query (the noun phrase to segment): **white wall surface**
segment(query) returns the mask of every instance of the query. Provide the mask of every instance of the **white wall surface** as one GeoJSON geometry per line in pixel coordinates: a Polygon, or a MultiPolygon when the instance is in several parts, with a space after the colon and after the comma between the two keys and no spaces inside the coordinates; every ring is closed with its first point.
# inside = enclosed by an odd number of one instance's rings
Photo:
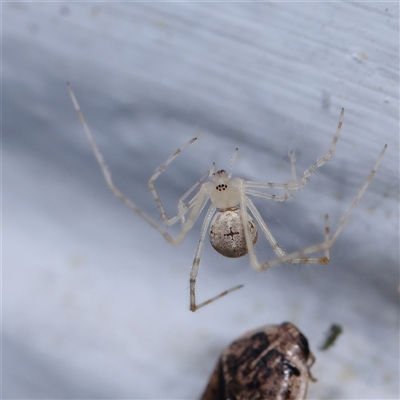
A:
{"type": "MultiPolygon", "coordinates": [[[[2,4],[3,179],[2,184],[2,394],[3,398],[81,398],[198,399],[222,349],[239,335],[258,326],[290,320],[304,332],[317,359],[312,371],[319,381],[310,384],[309,399],[399,399],[399,207],[399,39],[398,4],[394,2],[344,3],[99,3],[13,2],[2,4]],[[109,193],[65,88],[69,80],[119,188],[155,219],[159,215],[146,183],[152,172],[176,149],[195,135],[200,139],[183,153],[156,183],[168,214],[175,212],[177,199],[216,161],[218,168],[228,168],[231,152],[240,147],[233,174],[249,180],[284,182],[290,179],[289,149],[296,152],[298,172],[304,171],[328,150],[335,131],[341,107],[346,109],[343,130],[333,157],[285,204],[262,200],[255,203],[284,249],[294,251],[323,240],[323,215],[329,212],[332,232],[365,180],[385,142],[388,150],[372,183],[331,251],[331,262],[328,266],[280,265],[260,274],[252,270],[247,257],[235,260],[222,258],[206,243],[197,288],[200,301],[242,282],[246,287],[192,314],[189,310],[189,272],[200,229],[200,220],[179,247],[171,247],[159,234],[109,193]],[[326,329],[334,322],[343,325],[344,333],[329,352],[318,351],[326,329]]],[[[274,256],[266,241],[260,238],[256,254],[265,262],[274,256]]]]}

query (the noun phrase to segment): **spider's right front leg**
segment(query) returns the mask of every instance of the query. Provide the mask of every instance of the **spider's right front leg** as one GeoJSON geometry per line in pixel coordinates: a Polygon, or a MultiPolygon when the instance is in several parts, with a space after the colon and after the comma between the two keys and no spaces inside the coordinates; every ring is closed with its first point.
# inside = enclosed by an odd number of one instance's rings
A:
{"type": "Polygon", "coordinates": [[[212,203],[208,210],[201,229],[201,233],[197,248],[195,253],[195,257],[191,268],[190,275],[190,310],[193,312],[202,307],[224,296],[230,292],[243,287],[243,285],[239,285],[223,292],[219,295],[215,296],[210,299],[199,304],[196,304],[195,291],[196,281],[200,265],[201,257],[202,252],[204,247],[204,241],[212,218],[216,210],[216,208],[212,203]]]}

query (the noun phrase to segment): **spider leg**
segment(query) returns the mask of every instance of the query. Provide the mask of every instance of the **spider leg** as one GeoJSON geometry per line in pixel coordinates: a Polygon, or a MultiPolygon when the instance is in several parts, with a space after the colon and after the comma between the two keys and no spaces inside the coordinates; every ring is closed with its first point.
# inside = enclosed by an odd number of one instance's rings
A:
{"type": "MultiPolygon", "coordinates": [[[[242,221],[248,253],[251,265],[254,270],[260,271],[260,264],[258,260],[256,255],[255,250],[251,236],[250,229],[245,219],[247,212],[247,200],[251,201],[246,195],[246,182],[241,179],[238,186],[240,194],[240,202],[239,206],[241,211],[242,221]]],[[[267,227],[265,223],[260,225],[260,223],[264,222],[256,217],[260,214],[257,212],[254,216],[258,222],[260,226],[264,225],[265,230],[262,228],[263,231],[269,241],[275,252],[276,252],[282,255],[285,254],[273,237],[271,233],[267,227]],[[272,238],[276,244],[274,248],[274,242],[271,242],[272,238]]]]}
{"type": "Polygon", "coordinates": [[[254,196],[270,200],[281,201],[285,201],[289,198],[290,194],[290,192],[289,191],[283,195],[278,195],[265,193],[260,191],[253,190],[246,187],[246,193],[254,196]]]}
{"type": "Polygon", "coordinates": [[[299,182],[297,179],[295,165],[295,156],[292,150],[289,154],[291,165],[292,182],[286,183],[275,183],[267,182],[269,183],[250,181],[246,181],[246,193],[256,196],[277,201],[284,201],[288,199],[293,191],[297,190],[306,184],[308,179],[314,172],[328,161],[332,156],[342,128],[344,113],[344,108],[342,108],[337,129],[330,147],[326,154],[313,165],[304,172],[299,182]],[[287,191],[282,195],[270,195],[253,189],[281,189],[287,191]]]}
{"type": "Polygon", "coordinates": [[[329,149],[323,157],[317,160],[315,164],[305,171],[302,176],[298,185],[297,189],[306,184],[307,180],[311,175],[313,173],[320,167],[326,163],[332,156],[336,147],[336,144],[339,138],[341,131],[343,122],[344,114],[344,108],[342,108],[341,111],[338,124],[337,129],[335,134],[331,145],[329,149]]]}
{"type": "Polygon", "coordinates": [[[306,257],[295,258],[285,261],[286,262],[292,264],[320,264],[324,265],[329,263],[330,259],[329,258],[329,250],[332,245],[333,244],[329,245],[329,234],[330,230],[329,225],[329,216],[325,214],[325,230],[324,228],[325,235],[325,239],[323,243],[322,242],[323,248],[319,249],[324,251],[324,256],[322,257],[312,257],[314,258],[306,257]]]}
{"type": "MultiPolygon", "coordinates": [[[[180,233],[174,238],[145,212],[141,210],[138,206],[125,196],[114,184],[108,166],[104,161],[104,159],[93,138],[91,131],[85,119],[75,96],[69,83],[68,82],[67,87],[75,109],[83,126],[86,135],[92,148],[93,152],[100,167],[106,182],[111,192],[149,224],[154,228],[172,245],[179,245],[193,225],[198,216],[204,207],[208,199],[205,188],[202,185],[199,191],[189,203],[190,207],[186,209],[182,209],[177,219],[178,221],[187,212],[189,208],[193,208],[189,218],[182,226],[180,233]]],[[[165,164],[157,170],[159,175],[166,166],[185,148],[195,141],[197,139],[194,138],[179,149],[169,158],[165,164]]]]}
{"type": "Polygon", "coordinates": [[[174,239],[174,243],[178,244],[182,242],[187,233],[192,227],[207,203],[209,199],[209,185],[213,183],[207,182],[202,184],[199,191],[195,197],[195,201],[191,207],[191,211],[188,217],[183,224],[180,231],[174,239]]]}
{"type": "Polygon", "coordinates": [[[196,281],[200,265],[201,256],[204,246],[204,242],[211,220],[215,213],[216,208],[212,203],[208,210],[201,229],[200,239],[199,239],[190,273],[190,309],[193,313],[198,309],[224,296],[233,291],[243,287],[243,285],[239,285],[225,291],[218,295],[213,297],[210,299],[199,304],[196,304],[195,291],[196,281]]]}
{"type": "Polygon", "coordinates": [[[239,150],[237,147],[233,153],[232,153],[230,161],[230,170],[229,177],[231,177],[231,173],[232,173],[233,166],[237,158],[239,150]]]}
{"type": "Polygon", "coordinates": [[[189,202],[185,204],[184,202],[189,195],[208,177],[211,176],[214,171],[215,167],[215,163],[213,163],[208,171],[178,200],[178,215],[182,215],[181,220],[181,224],[183,225],[185,221],[185,214],[188,209],[192,208],[196,200],[196,196],[193,197],[189,202]]]}
{"type": "Polygon", "coordinates": [[[173,242],[173,238],[163,229],[149,216],[144,212],[123,194],[114,184],[112,180],[110,172],[108,166],[104,161],[104,159],[96,144],[94,140],[91,132],[85,120],[81,110],[74,94],[71,87],[68,82],[67,86],[74,106],[74,107],[77,112],[93,151],[96,158],[100,166],[105,179],[108,186],[112,193],[135,212],[143,219],[147,222],[160,233],[162,234],[167,241],[171,243],[173,242]]]}
{"type": "Polygon", "coordinates": [[[387,144],[385,144],[376,162],[375,163],[373,168],[369,174],[366,181],[357,194],[351,205],[347,211],[342,217],[337,229],[330,240],[334,242],[337,238],[344,227],[351,213],[357,205],[362,197],[373,178],[382,159],[387,148],[387,144]]]}
{"type": "Polygon", "coordinates": [[[290,196],[292,191],[297,189],[298,187],[295,165],[295,156],[292,150],[289,154],[291,165],[292,182],[286,183],[276,183],[266,182],[246,181],[246,193],[262,198],[278,201],[286,201],[290,196]],[[282,195],[278,195],[265,193],[260,191],[251,189],[251,188],[266,189],[282,189],[287,191],[282,195]]]}
{"type": "MultiPolygon", "coordinates": [[[[267,225],[261,216],[254,204],[251,200],[250,198],[246,197],[246,205],[256,220],[275,253],[278,257],[282,257],[286,254],[282,247],[280,246],[276,240],[267,226],[267,225]]],[[[254,245],[252,250],[254,251],[254,245]]],[[[257,264],[259,265],[258,261],[257,264]]]]}
{"type": "Polygon", "coordinates": [[[246,181],[246,193],[254,196],[271,200],[280,201],[286,201],[290,196],[292,191],[297,189],[298,187],[295,165],[295,156],[292,150],[289,154],[291,165],[291,170],[292,178],[291,182],[285,184],[277,183],[266,183],[260,182],[246,181]],[[282,195],[278,195],[265,193],[260,191],[251,189],[251,188],[276,189],[283,189],[287,191],[282,195]]]}
{"type": "MultiPolygon", "coordinates": [[[[246,207],[247,207],[256,220],[276,255],[281,259],[286,256],[286,253],[276,240],[252,201],[249,197],[242,195],[241,207],[242,215],[246,212],[246,207]]],[[[254,245],[250,239],[250,232],[247,224],[243,224],[246,238],[246,243],[252,268],[259,272],[263,270],[261,265],[255,253],[254,245]]],[[[326,263],[325,257],[323,258],[307,259],[291,259],[285,262],[292,263],[302,263],[306,262],[311,263],[326,263]]],[[[326,224],[325,231],[325,235],[329,237],[329,228],[326,224]]],[[[241,191],[244,191],[245,182],[242,182],[241,191]]],[[[326,216],[325,222],[328,223],[328,217],[326,216]]]]}
{"type": "MultiPolygon", "coordinates": [[[[246,197],[246,204],[252,214],[256,220],[275,253],[279,259],[286,256],[286,253],[278,243],[267,226],[254,204],[250,198],[246,197]]],[[[318,258],[299,258],[291,259],[285,262],[295,264],[301,263],[318,264],[325,264],[329,262],[329,248],[324,250],[324,257],[318,258]]],[[[329,218],[327,214],[325,217],[325,242],[329,241],[329,218]]],[[[252,267],[258,271],[262,271],[262,267],[259,262],[255,262],[253,257],[252,267]]],[[[252,249],[254,252],[254,244],[252,249]]]]}
{"type": "Polygon", "coordinates": [[[156,169],[156,170],[149,180],[148,183],[149,188],[154,198],[161,215],[162,220],[167,226],[171,226],[175,224],[178,220],[181,220],[183,225],[185,219],[184,217],[185,213],[192,207],[190,206],[194,204],[196,195],[192,199],[189,203],[185,204],[184,201],[210,174],[210,172],[213,168],[213,165],[209,170],[209,171],[198,180],[178,201],[178,214],[172,218],[168,218],[163,207],[160,199],[155,188],[154,182],[161,174],[172,161],[176,158],[178,154],[191,144],[197,139],[193,138],[182,147],[175,151],[175,153],[168,158],[166,162],[156,169]]]}
{"type": "MultiPolygon", "coordinates": [[[[282,247],[278,243],[267,226],[265,222],[262,218],[251,199],[246,196],[246,187],[245,189],[246,182],[242,180],[239,187],[241,199],[240,206],[242,218],[246,215],[248,207],[252,215],[253,215],[260,227],[275,253],[278,257],[278,259],[282,259],[286,254],[282,247]]],[[[251,238],[251,235],[249,226],[243,219],[243,226],[247,248],[251,266],[255,271],[259,272],[263,271],[263,265],[259,261],[256,255],[255,248],[251,238]]]]}
{"type": "MultiPolygon", "coordinates": [[[[263,271],[274,265],[285,262],[294,263],[317,263],[325,264],[329,262],[329,255],[326,251],[330,249],[333,245],[346,224],[352,212],[362,197],[374,176],[386,150],[387,145],[385,145],[362,187],[361,187],[349,208],[342,217],[336,230],[333,235],[329,238],[328,216],[325,217],[325,238],[324,242],[303,249],[277,258],[263,264],[256,270],[263,271]],[[320,251],[325,251],[325,257],[319,259],[303,257],[306,255],[314,253],[320,251]],[[316,261],[320,259],[320,262],[316,261]]],[[[245,228],[246,240],[247,242],[247,234],[245,228]]]]}

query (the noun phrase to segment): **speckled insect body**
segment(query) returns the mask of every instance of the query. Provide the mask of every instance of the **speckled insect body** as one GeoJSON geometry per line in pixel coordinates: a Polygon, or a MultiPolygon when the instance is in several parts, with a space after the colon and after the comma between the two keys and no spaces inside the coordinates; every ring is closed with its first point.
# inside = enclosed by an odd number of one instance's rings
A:
{"type": "Polygon", "coordinates": [[[309,379],[314,380],[309,370],[315,359],[309,348],[307,338],[292,324],[287,322],[280,325],[269,325],[249,332],[239,338],[223,351],[201,400],[305,400],[309,379]]]}

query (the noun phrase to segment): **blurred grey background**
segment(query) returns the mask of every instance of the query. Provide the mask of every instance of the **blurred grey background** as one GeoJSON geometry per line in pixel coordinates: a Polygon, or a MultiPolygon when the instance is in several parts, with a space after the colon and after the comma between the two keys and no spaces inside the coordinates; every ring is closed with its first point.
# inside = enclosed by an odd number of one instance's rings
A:
{"type": "MultiPolygon", "coordinates": [[[[2,240],[2,398],[81,398],[198,399],[222,349],[242,333],[262,325],[292,321],[307,336],[317,361],[312,370],[318,381],[310,384],[309,399],[399,399],[399,98],[399,14],[398,3],[199,3],[61,3],[11,2],[2,5],[2,115],[3,119],[2,240]],[[192,314],[189,310],[189,271],[199,235],[201,218],[179,247],[172,247],[159,234],[109,193],[65,88],[69,80],[119,188],[155,219],[159,216],[146,181],[171,153],[195,135],[200,139],[176,159],[156,184],[169,216],[175,212],[178,198],[216,161],[217,167],[228,169],[232,151],[240,149],[232,174],[252,181],[285,182],[290,179],[289,150],[295,151],[299,175],[329,149],[342,107],[346,109],[342,133],[334,156],[286,203],[256,200],[257,206],[279,243],[289,252],[323,241],[323,215],[329,212],[332,232],[362,185],[386,142],[389,148],[374,179],[332,250],[329,266],[280,265],[260,274],[252,270],[247,256],[236,260],[222,258],[206,242],[197,288],[199,302],[240,283],[246,287],[192,314]],[[344,332],[330,352],[317,350],[332,322],[342,324],[344,332]]],[[[260,237],[256,253],[264,262],[275,257],[266,240],[260,237]]]]}

